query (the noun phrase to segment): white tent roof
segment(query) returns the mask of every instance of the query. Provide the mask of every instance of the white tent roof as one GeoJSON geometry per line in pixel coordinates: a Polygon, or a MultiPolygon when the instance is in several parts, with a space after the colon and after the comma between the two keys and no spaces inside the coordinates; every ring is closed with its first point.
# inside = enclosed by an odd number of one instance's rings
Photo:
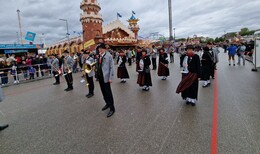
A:
{"type": "Polygon", "coordinates": [[[104,26],[103,27],[103,34],[107,33],[108,32],[113,30],[114,29],[119,28],[123,30],[128,33],[130,37],[134,38],[135,36],[135,34],[129,29],[119,20],[118,19],[114,21],[113,22],[108,24],[104,26]]]}

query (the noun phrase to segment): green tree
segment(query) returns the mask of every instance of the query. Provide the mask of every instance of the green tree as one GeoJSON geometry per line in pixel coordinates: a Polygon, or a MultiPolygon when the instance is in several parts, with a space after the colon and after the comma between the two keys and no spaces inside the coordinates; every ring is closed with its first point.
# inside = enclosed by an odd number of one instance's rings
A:
{"type": "Polygon", "coordinates": [[[179,38],[175,40],[179,42],[180,41],[186,41],[186,38],[179,38]]]}
{"type": "Polygon", "coordinates": [[[214,42],[214,39],[212,38],[208,38],[207,37],[206,42],[214,42]]]}
{"type": "Polygon", "coordinates": [[[218,37],[216,37],[214,41],[216,43],[220,42],[218,37]]]}
{"type": "Polygon", "coordinates": [[[225,36],[226,38],[231,37],[232,37],[236,36],[236,32],[230,32],[229,34],[228,32],[225,36]]]}
{"type": "Polygon", "coordinates": [[[220,37],[219,40],[219,42],[224,42],[225,39],[222,37],[220,37]]]}
{"type": "Polygon", "coordinates": [[[249,35],[250,32],[249,29],[245,27],[246,28],[242,28],[239,33],[241,36],[249,35]]]}
{"type": "Polygon", "coordinates": [[[253,35],[254,34],[256,30],[252,30],[248,32],[248,35],[253,35]]]}

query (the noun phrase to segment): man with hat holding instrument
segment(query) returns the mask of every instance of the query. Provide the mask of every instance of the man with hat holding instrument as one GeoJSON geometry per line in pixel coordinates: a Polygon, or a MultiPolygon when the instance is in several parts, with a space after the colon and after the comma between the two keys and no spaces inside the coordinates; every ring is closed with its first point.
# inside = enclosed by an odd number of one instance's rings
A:
{"type": "Polygon", "coordinates": [[[69,51],[66,50],[62,53],[64,54],[63,65],[63,71],[67,84],[68,87],[64,90],[66,91],[70,91],[73,90],[73,81],[72,72],[74,61],[73,63],[73,58],[69,55],[69,51]]]}
{"type": "Polygon", "coordinates": [[[107,117],[111,117],[114,113],[115,112],[114,101],[112,92],[111,88],[111,84],[114,77],[114,64],[112,55],[109,52],[106,48],[105,44],[104,43],[100,43],[97,47],[97,49],[99,52],[99,57],[97,60],[97,77],[99,81],[100,86],[103,97],[106,103],[106,105],[102,108],[102,112],[103,111],[109,108],[111,109],[107,115],[107,117]]]}
{"type": "Polygon", "coordinates": [[[51,56],[50,54],[51,62],[51,69],[56,81],[57,82],[53,83],[53,85],[57,85],[60,84],[60,78],[59,74],[60,76],[59,67],[59,61],[53,53],[51,56]]]}
{"type": "Polygon", "coordinates": [[[94,86],[93,77],[95,74],[93,67],[94,61],[95,60],[91,57],[90,56],[90,52],[85,50],[83,53],[84,55],[84,61],[83,66],[84,70],[83,71],[85,72],[85,76],[86,78],[89,91],[89,93],[85,96],[88,98],[92,97],[93,95],[94,97],[94,86]],[[86,70],[87,69],[89,70],[86,70]]]}

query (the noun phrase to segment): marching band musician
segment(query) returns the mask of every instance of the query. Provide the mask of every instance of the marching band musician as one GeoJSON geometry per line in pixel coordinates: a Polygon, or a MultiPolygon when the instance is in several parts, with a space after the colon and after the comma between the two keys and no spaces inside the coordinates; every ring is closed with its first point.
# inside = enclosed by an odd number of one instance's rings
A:
{"type": "Polygon", "coordinates": [[[112,92],[111,88],[111,84],[114,76],[114,64],[112,55],[109,52],[106,48],[105,44],[104,43],[100,43],[97,47],[97,51],[98,50],[100,55],[98,60],[97,63],[97,76],[100,86],[102,94],[106,104],[102,109],[102,111],[104,111],[110,108],[110,110],[108,114],[107,113],[107,117],[111,117],[114,113],[115,112],[114,101],[112,92]]]}
{"type": "Polygon", "coordinates": [[[74,61],[73,63],[73,58],[69,55],[69,51],[66,50],[62,53],[64,54],[63,65],[63,71],[67,84],[68,87],[64,90],[66,91],[70,91],[73,90],[73,80],[72,73],[73,65],[74,61]]]}
{"type": "Polygon", "coordinates": [[[120,51],[119,54],[117,61],[118,67],[117,73],[117,77],[121,79],[121,83],[125,83],[127,78],[128,79],[129,79],[129,75],[125,64],[127,60],[126,57],[125,53],[122,51],[120,51]]]}
{"type": "Polygon", "coordinates": [[[53,85],[57,85],[60,84],[60,78],[59,74],[60,76],[59,67],[59,61],[55,56],[53,53],[50,57],[52,59],[51,64],[51,66],[52,72],[55,78],[56,82],[54,83],[53,84],[53,85]]]}
{"type": "Polygon", "coordinates": [[[151,77],[150,70],[149,66],[151,65],[151,61],[149,57],[148,55],[147,57],[147,52],[144,48],[141,53],[142,53],[142,55],[141,59],[140,59],[138,64],[140,68],[140,70],[138,70],[139,74],[138,73],[138,78],[137,82],[139,85],[139,86],[143,87],[143,91],[149,91],[149,86],[152,86],[152,82],[151,77]]]}
{"type": "Polygon", "coordinates": [[[155,45],[152,45],[151,54],[152,61],[153,69],[154,70],[156,70],[157,66],[156,64],[157,52],[157,48],[156,50],[155,45]]]}
{"type": "Polygon", "coordinates": [[[198,98],[198,87],[200,76],[200,59],[198,55],[196,53],[195,55],[194,49],[192,45],[188,45],[186,48],[188,57],[189,57],[188,62],[188,71],[189,71],[187,75],[183,77],[182,81],[181,81],[176,90],[176,93],[181,93],[182,98],[185,100],[187,105],[192,104],[190,105],[195,106],[196,101],[198,98]]]}
{"type": "MultiPolygon", "coordinates": [[[[88,98],[89,98],[93,96],[94,96],[94,86],[93,77],[95,74],[94,69],[92,69],[90,73],[86,73],[85,75],[88,83],[89,93],[85,96],[88,98]]],[[[88,51],[84,51],[84,64],[88,64],[90,65],[94,63],[94,59],[88,55],[91,53],[88,51]]]]}
{"type": "Polygon", "coordinates": [[[169,70],[168,66],[169,60],[168,62],[168,57],[167,52],[166,54],[164,50],[162,47],[159,51],[159,63],[158,72],[158,76],[163,76],[162,80],[166,80],[167,78],[168,75],[169,77],[169,70]]]}

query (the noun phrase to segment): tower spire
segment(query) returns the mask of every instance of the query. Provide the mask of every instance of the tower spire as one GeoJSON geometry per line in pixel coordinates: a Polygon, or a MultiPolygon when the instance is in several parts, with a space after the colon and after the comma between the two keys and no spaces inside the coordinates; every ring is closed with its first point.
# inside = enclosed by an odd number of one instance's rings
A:
{"type": "Polygon", "coordinates": [[[132,31],[134,32],[136,40],[137,38],[138,40],[138,33],[140,29],[138,24],[137,24],[139,20],[137,17],[136,19],[133,13],[132,15],[129,20],[128,19],[129,24],[128,28],[132,31]]]}
{"type": "MultiPolygon", "coordinates": [[[[82,0],[81,4],[80,5],[80,9],[83,10],[83,13],[81,13],[80,18],[81,24],[82,22],[83,38],[83,44],[88,41],[92,39],[94,39],[96,43],[103,35],[102,26],[102,24],[103,20],[101,14],[98,12],[102,9],[97,1],[98,0],[82,0]]],[[[94,49],[94,47],[89,48],[92,49],[94,49]]]]}

